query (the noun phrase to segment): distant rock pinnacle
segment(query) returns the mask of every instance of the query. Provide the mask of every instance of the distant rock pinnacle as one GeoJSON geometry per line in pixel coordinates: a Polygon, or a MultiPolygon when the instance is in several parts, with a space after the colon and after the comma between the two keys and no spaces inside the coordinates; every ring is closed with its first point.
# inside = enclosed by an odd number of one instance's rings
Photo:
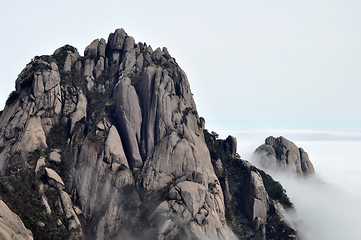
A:
{"type": "Polygon", "coordinates": [[[302,148],[298,148],[293,142],[281,136],[277,138],[271,137],[266,138],[265,143],[257,148],[255,152],[256,157],[262,167],[266,169],[279,170],[281,169],[290,171],[300,176],[304,176],[314,174],[314,168],[312,163],[309,159],[308,155],[302,148]]]}

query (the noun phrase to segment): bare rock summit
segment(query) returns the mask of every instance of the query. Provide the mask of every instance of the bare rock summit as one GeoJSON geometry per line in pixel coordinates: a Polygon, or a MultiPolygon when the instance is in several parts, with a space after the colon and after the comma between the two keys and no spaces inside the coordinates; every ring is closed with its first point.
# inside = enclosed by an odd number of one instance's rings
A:
{"type": "Polygon", "coordinates": [[[299,148],[291,141],[282,136],[277,138],[271,136],[265,139],[265,143],[258,147],[255,151],[255,156],[263,168],[267,169],[287,171],[294,173],[298,176],[302,176],[311,175],[315,173],[313,165],[309,158],[308,154],[301,148],[299,148]]]}

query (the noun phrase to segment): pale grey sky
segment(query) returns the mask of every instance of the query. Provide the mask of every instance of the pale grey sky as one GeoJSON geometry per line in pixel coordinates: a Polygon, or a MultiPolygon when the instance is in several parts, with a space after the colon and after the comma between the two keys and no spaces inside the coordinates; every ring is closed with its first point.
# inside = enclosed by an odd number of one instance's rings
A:
{"type": "Polygon", "coordinates": [[[117,28],[122,28],[138,42],[146,42],[154,48],[165,46],[187,74],[197,105],[199,114],[206,118],[208,129],[237,129],[272,128],[315,129],[361,128],[361,66],[361,0],[273,0],[177,1],[95,1],[91,0],[50,2],[45,0],[21,1],[3,1],[0,10],[1,49],[0,70],[1,77],[0,108],[4,106],[7,97],[14,88],[17,75],[35,55],[52,54],[56,48],[70,43],[82,53],[85,47],[95,38],[105,38],[117,28]]]}

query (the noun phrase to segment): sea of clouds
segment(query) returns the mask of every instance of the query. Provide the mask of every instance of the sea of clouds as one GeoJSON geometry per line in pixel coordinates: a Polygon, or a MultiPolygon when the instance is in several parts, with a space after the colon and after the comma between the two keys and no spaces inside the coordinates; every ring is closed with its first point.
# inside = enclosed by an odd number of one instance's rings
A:
{"type": "Polygon", "coordinates": [[[297,227],[302,239],[310,240],[319,239],[337,240],[342,239],[354,240],[360,239],[361,215],[361,131],[316,131],[294,130],[217,130],[221,137],[223,138],[230,134],[237,137],[238,145],[238,152],[243,159],[251,160],[257,167],[257,163],[253,158],[253,152],[260,145],[264,143],[264,139],[269,136],[283,136],[292,141],[299,147],[302,147],[308,154],[315,168],[316,173],[314,177],[303,179],[297,178],[291,175],[279,172],[271,172],[266,170],[272,177],[283,185],[295,207],[295,211],[290,212],[293,221],[297,227]]]}

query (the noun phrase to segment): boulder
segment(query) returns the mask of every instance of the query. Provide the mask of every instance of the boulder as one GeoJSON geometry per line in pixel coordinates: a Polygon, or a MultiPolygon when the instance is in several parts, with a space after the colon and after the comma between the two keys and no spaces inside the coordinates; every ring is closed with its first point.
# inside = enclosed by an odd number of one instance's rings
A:
{"type": "Polygon", "coordinates": [[[49,160],[54,162],[56,163],[60,163],[61,161],[61,156],[59,152],[61,151],[59,150],[55,150],[51,152],[49,156],[49,160]]]}
{"type": "Polygon", "coordinates": [[[179,193],[184,203],[187,208],[192,214],[193,217],[195,217],[200,209],[204,204],[206,195],[206,191],[205,187],[197,183],[186,181],[177,184],[176,189],[179,193]]]}
{"type": "Polygon", "coordinates": [[[40,157],[37,162],[36,165],[35,169],[35,173],[37,173],[40,169],[41,167],[46,165],[45,161],[45,157],[40,157]]]}
{"type": "Polygon", "coordinates": [[[62,188],[65,186],[65,185],[61,178],[55,171],[50,168],[45,167],[45,170],[48,178],[55,181],[55,187],[62,188]]]}
{"type": "Polygon", "coordinates": [[[228,136],[225,141],[224,144],[225,152],[230,155],[233,156],[235,156],[237,151],[237,140],[236,138],[232,136],[228,136]]]}

